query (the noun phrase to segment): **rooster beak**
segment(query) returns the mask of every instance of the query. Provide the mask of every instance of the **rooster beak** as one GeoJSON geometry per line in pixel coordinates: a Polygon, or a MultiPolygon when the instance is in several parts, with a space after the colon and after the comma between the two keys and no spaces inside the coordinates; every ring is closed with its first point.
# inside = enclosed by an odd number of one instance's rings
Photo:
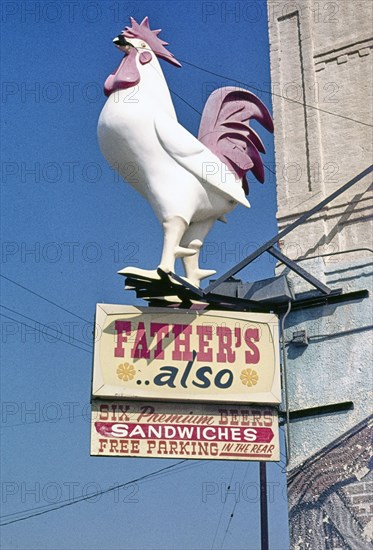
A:
{"type": "Polygon", "coordinates": [[[130,46],[132,47],[132,43],[131,45],[126,39],[125,36],[121,34],[122,35],[119,35],[113,39],[113,43],[117,46],[121,47],[130,46]]]}

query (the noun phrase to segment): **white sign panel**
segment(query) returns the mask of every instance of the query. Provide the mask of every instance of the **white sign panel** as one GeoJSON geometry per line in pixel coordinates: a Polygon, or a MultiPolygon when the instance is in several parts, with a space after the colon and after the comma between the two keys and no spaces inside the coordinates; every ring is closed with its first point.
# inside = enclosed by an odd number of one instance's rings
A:
{"type": "Polygon", "coordinates": [[[280,460],[277,410],[269,407],[176,403],[139,402],[131,401],[107,401],[95,400],[92,405],[91,446],[91,455],[102,456],[122,456],[133,457],[237,460],[276,461],[280,460]]]}
{"type": "Polygon", "coordinates": [[[266,314],[225,311],[172,310],[164,308],[140,308],[129,306],[98,304],[96,314],[96,334],[92,396],[104,398],[119,398],[197,401],[249,403],[248,402],[279,404],[280,400],[280,382],[278,336],[278,318],[273,314],[266,314]]]}

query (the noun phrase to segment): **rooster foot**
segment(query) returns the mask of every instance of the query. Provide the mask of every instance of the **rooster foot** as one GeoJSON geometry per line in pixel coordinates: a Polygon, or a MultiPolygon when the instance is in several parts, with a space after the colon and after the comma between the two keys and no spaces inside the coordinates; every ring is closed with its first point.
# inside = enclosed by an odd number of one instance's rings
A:
{"type": "Polygon", "coordinates": [[[174,250],[171,258],[167,258],[168,262],[163,260],[158,267],[163,271],[167,273],[174,271],[174,263],[176,258],[184,258],[196,255],[196,250],[191,248],[187,248],[179,246],[177,246],[174,250]]]}
{"type": "Polygon", "coordinates": [[[164,238],[162,256],[159,266],[165,273],[174,272],[175,260],[178,258],[184,258],[192,256],[196,254],[196,249],[180,245],[180,242],[184,234],[188,227],[188,223],[180,216],[173,216],[162,223],[164,234],[164,238]]]}
{"type": "Polygon", "coordinates": [[[177,246],[175,250],[175,257],[179,258],[193,256],[197,253],[197,250],[193,248],[188,248],[180,246],[177,246]]]}
{"type": "Polygon", "coordinates": [[[186,279],[191,282],[194,286],[199,287],[202,280],[215,274],[216,270],[199,269],[199,257],[202,244],[202,239],[204,238],[213,222],[213,220],[207,220],[207,221],[197,224],[192,225],[189,232],[189,243],[188,246],[196,252],[194,256],[185,258],[183,259],[185,269],[186,279]],[[195,238],[191,241],[190,238],[195,237],[196,233],[201,238],[195,238]]]}
{"type": "Polygon", "coordinates": [[[212,276],[216,274],[216,270],[199,269],[195,269],[192,274],[191,274],[185,279],[188,281],[192,284],[197,287],[200,287],[200,282],[204,279],[212,276]]]}

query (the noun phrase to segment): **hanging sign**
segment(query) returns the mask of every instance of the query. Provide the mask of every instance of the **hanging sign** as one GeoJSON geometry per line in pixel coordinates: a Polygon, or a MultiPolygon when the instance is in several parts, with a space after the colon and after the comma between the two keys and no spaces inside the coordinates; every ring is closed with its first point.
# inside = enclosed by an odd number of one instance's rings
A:
{"type": "Polygon", "coordinates": [[[96,340],[95,345],[92,396],[103,398],[119,398],[198,401],[247,403],[251,402],[277,404],[281,401],[278,341],[278,318],[273,314],[221,311],[172,310],[165,308],[141,308],[130,306],[98,304],[96,312],[96,340]]]}
{"type": "Polygon", "coordinates": [[[91,455],[163,458],[214,459],[269,461],[279,461],[279,440],[277,410],[269,407],[201,404],[122,401],[107,401],[95,400],[92,404],[91,447],[91,455]]]}

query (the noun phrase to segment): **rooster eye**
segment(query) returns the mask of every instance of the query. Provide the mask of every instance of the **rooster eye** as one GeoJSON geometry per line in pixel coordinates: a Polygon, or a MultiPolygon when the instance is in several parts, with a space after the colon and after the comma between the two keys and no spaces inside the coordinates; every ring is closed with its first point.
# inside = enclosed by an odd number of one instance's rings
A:
{"type": "Polygon", "coordinates": [[[146,46],[146,45],[143,41],[141,44],[141,47],[145,48],[146,46]]]}

